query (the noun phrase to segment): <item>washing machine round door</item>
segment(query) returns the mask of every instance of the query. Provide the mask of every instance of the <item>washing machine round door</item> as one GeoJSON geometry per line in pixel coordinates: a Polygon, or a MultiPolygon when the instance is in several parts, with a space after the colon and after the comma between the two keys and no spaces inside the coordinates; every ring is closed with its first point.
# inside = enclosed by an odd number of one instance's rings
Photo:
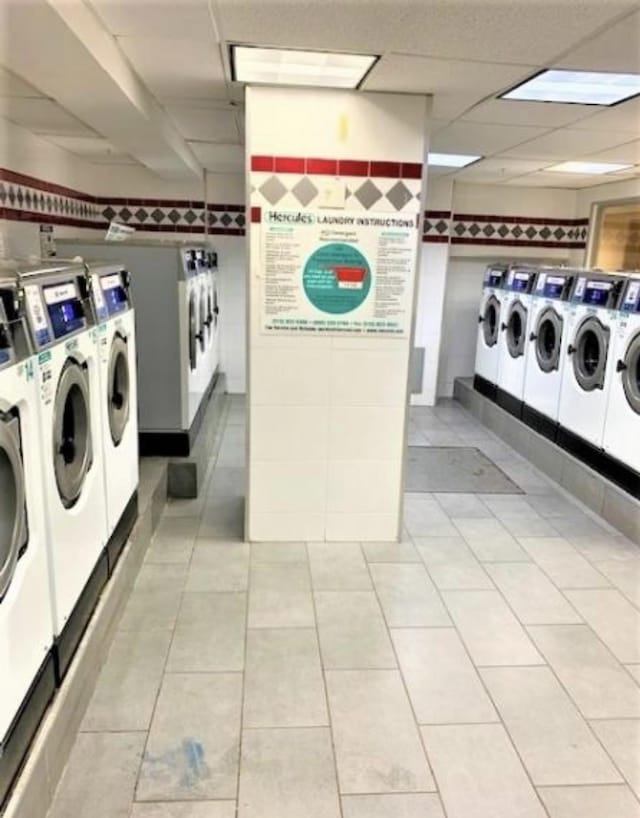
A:
{"type": "Polygon", "coordinates": [[[189,298],[188,313],[189,349],[189,360],[191,371],[195,370],[197,365],[197,337],[198,333],[197,326],[196,303],[195,295],[192,291],[189,298]]]}
{"type": "Polygon", "coordinates": [[[199,310],[198,319],[199,329],[197,337],[200,347],[200,351],[204,354],[206,347],[205,329],[206,327],[206,300],[204,290],[200,293],[199,306],[199,310]]]}
{"type": "Polygon", "coordinates": [[[495,295],[491,295],[486,303],[484,313],[482,317],[483,327],[483,335],[485,344],[489,347],[493,347],[497,343],[499,328],[500,303],[495,295]]]}
{"type": "Polygon", "coordinates": [[[23,548],[26,528],[25,519],[24,477],[20,450],[19,423],[17,417],[10,416],[4,417],[0,412],[0,600],[4,596],[11,582],[20,552],[23,548]]]}
{"type": "Polygon", "coordinates": [[[536,327],[531,339],[535,344],[536,359],[541,372],[549,373],[559,368],[559,364],[563,329],[563,320],[554,308],[548,307],[539,316],[536,327]]]}
{"type": "Polygon", "coordinates": [[[90,394],[87,368],[73,359],[68,359],[64,366],[59,380],[54,404],[53,425],[53,454],[55,478],[60,499],[66,508],[72,507],[80,497],[86,477],[91,467],[92,458],[90,394]]]}
{"type": "Polygon", "coordinates": [[[114,336],[111,348],[108,370],[107,410],[110,433],[113,444],[117,447],[121,443],[128,423],[130,411],[130,383],[129,350],[127,340],[118,333],[114,336]]]}
{"type": "Polygon", "coordinates": [[[568,349],[569,353],[573,355],[573,368],[576,381],[583,390],[588,392],[603,388],[605,376],[610,333],[610,329],[603,325],[597,317],[590,316],[580,324],[576,332],[573,343],[568,349]]]}
{"type": "Polygon", "coordinates": [[[633,337],[628,346],[626,351],[624,360],[618,362],[617,369],[621,372],[623,389],[627,400],[631,408],[635,413],[640,414],[640,332],[633,337]]]}
{"type": "Polygon", "coordinates": [[[520,301],[515,301],[509,311],[508,319],[504,327],[506,334],[508,351],[512,358],[516,359],[524,354],[525,344],[526,339],[525,335],[527,323],[527,310],[520,301]]]}

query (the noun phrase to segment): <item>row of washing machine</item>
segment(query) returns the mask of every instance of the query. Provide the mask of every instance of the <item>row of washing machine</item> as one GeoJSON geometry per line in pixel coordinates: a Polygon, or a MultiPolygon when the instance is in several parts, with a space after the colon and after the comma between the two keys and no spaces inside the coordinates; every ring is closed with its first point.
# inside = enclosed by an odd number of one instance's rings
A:
{"type": "Polygon", "coordinates": [[[131,285],[136,312],[139,370],[139,435],[141,455],[188,456],[200,427],[210,392],[215,382],[219,361],[219,308],[218,304],[217,253],[203,244],[142,240],[119,242],[96,240],[61,239],[57,243],[58,251],[70,257],[97,258],[123,263],[131,273],[131,285]]]}
{"type": "Polygon", "coordinates": [[[636,496],[640,496],[640,275],[565,268],[540,268],[514,264],[489,266],[485,273],[479,323],[474,384],[476,389],[622,486],[636,496]]]}
{"type": "Polygon", "coordinates": [[[0,267],[0,809],[56,685],[61,682],[102,589],[114,567],[137,513],[138,459],[136,367],[136,335],[128,272],[119,264],[88,265],[42,261],[38,266],[6,261],[0,267]]]}

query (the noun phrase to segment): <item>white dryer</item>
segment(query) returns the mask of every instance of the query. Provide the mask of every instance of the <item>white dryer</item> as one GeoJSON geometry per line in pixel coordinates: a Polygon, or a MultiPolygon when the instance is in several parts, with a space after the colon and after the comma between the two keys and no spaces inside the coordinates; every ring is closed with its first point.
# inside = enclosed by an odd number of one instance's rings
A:
{"type": "Polygon", "coordinates": [[[42,471],[52,589],[56,668],[60,680],[64,675],[108,575],[105,547],[108,537],[101,430],[102,422],[100,371],[96,333],[90,301],[81,297],[85,280],[84,265],[62,265],[18,273],[32,340],[37,351],[35,374],[39,410],[42,471]]]}
{"type": "Polygon", "coordinates": [[[605,452],[632,470],[640,479],[640,276],[627,279],[621,300],[618,322],[612,342],[612,359],[614,374],[612,375],[604,431],[603,445],[605,452]]]}
{"type": "Polygon", "coordinates": [[[479,311],[474,384],[474,388],[491,399],[495,399],[497,387],[499,358],[498,351],[498,344],[502,311],[502,290],[507,270],[507,266],[494,264],[487,267],[484,275],[482,296],[479,311]]]}
{"type": "Polygon", "coordinates": [[[551,439],[556,437],[561,385],[566,359],[567,335],[565,331],[569,306],[569,298],[574,278],[580,271],[559,268],[555,270],[541,270],[537,278],[530,310],[530,321],[527,339],[528,350],[523,400],[523,420],[530,426],[551,439]]]}
{"type": "Polygon", "coordinates": [[[196,260],[196,249],[184,246],[181,251],[183,277],[179,283],[179,294],[182,356],[184,360],[182,371],[185,382],[183,387],[188,396],[186,426],[190,427],[193,423],[204,394],[203,385],[202,366],[204,334],[204,316],[201,303],[201,292],[202,286],[196,260]]]}
{"type": "Polygon", "coordinates": [[[34,376],[34,360],[29,351],[25,324],[17,311],[15,278],[6,277],[0,272],[0,778],[0,810],[48,703],[56,687],[51,649],[53,641],[52,609],[50,596],[44,503],[42,494],[40,433],[38,422],[38,389],[34,376]]]}
{"type": "Polygon", "coordinates": [[[524,265],[512,264],[508,270],[502,293],[502,315],[498,345],[498,373],[496,401],[503,408],[517,417],[522,417],[525,377],[529,346],[526,341],[528,337],[534,288],[539,268],[524,265]]]}
{"type": "Polygon", "coordinates": [[[616,330],[618,305],[624,280],[623,276],[600,273],[586,273],[576,277],[571,294],[567,326],[567,340],[565,368],[562,382],[559,409],[559,442],[569,450],[580,452],[584,443],[597,449],[602,447],[609,386],[612,379],[612,341],[616,330]]]}
{"type": "Polygon", "coordinates": [[[219,361],[219,317],[217,265],[217,252],[208,250],[206,254],[207,264],[207,347],[209,382],[213,379],[217,373],[219,361]]]}
{"type": "Polygon", "coordinates": [[[120,265],[109,262],[88,262],[90,289],[96,317],[100,372],[100,398],[103,422],[100,434],[104,466],[106,499],[109,571],[111,572],[134,523],[137,512],[137,491],[139,480],[138,441],[138,410],[135,317],[130,291],[129,273],[120,265]]]}

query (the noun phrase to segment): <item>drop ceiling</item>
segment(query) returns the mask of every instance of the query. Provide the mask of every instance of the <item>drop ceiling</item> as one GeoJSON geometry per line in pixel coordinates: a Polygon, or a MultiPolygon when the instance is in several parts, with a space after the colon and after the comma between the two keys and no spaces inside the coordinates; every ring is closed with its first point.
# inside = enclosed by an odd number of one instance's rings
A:
{"type": "MultiPolygon", "coordinates": [[[[72,95],[55,85],[61,55],[52,41],[38,51],[37,67],[19,58],[17,42],[0,50],[0,114],[91,162],[140,163],[157,171],[192,172],[199,166],[221,173],[243,172],[243,134],[242,87],[229,82],[228,42],[374,53],[381,57],[364,84],[364,90],[433,94],[433,151],[483,154],[484,160],[461,170],[441,168],[436,173],[473,183],[580,188],[630,176],[629,172],[603,177],[550,173],[547,168],[560,162],[577,159],[634,164],[633,174],[640,172],[640,99],[611,108],[504,101],[495,97],[544,68],[640,72],[640,14],[637,3],[626,0],[570,0],[543,5],[535,0],[296,0],[87,0],[70,5],[66,0],[29,0],[43,14],[58,15],[77,40],[66,40],[65,60],[69,65],[87,58],[86,21],[82,16],[90,9],[93,22],[116,51],[105,57],[97,40],[91,50],[113,82],[107,92],[97,88],[89,75],[75,77],[72,95]],[[147,150],[150,122],[162,131],[163,138],[147,150]],[[100,119],[108,105],[113,112],[113,128],[100,119]]],[[[25,0],[2,0],[10,16],[25,0]]]]}

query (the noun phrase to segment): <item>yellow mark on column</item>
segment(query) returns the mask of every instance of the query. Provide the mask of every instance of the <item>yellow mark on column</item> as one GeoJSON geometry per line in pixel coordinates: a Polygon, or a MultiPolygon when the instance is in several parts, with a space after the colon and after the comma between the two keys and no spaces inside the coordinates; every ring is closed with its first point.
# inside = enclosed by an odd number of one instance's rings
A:
{"type": "Polygon", "coordinates": [[[347,115],[343,113],[339,116],[338,131],[338,137],[340,141],[346,141],[348,136],[348,128],[349,124],[347,115]]]}

